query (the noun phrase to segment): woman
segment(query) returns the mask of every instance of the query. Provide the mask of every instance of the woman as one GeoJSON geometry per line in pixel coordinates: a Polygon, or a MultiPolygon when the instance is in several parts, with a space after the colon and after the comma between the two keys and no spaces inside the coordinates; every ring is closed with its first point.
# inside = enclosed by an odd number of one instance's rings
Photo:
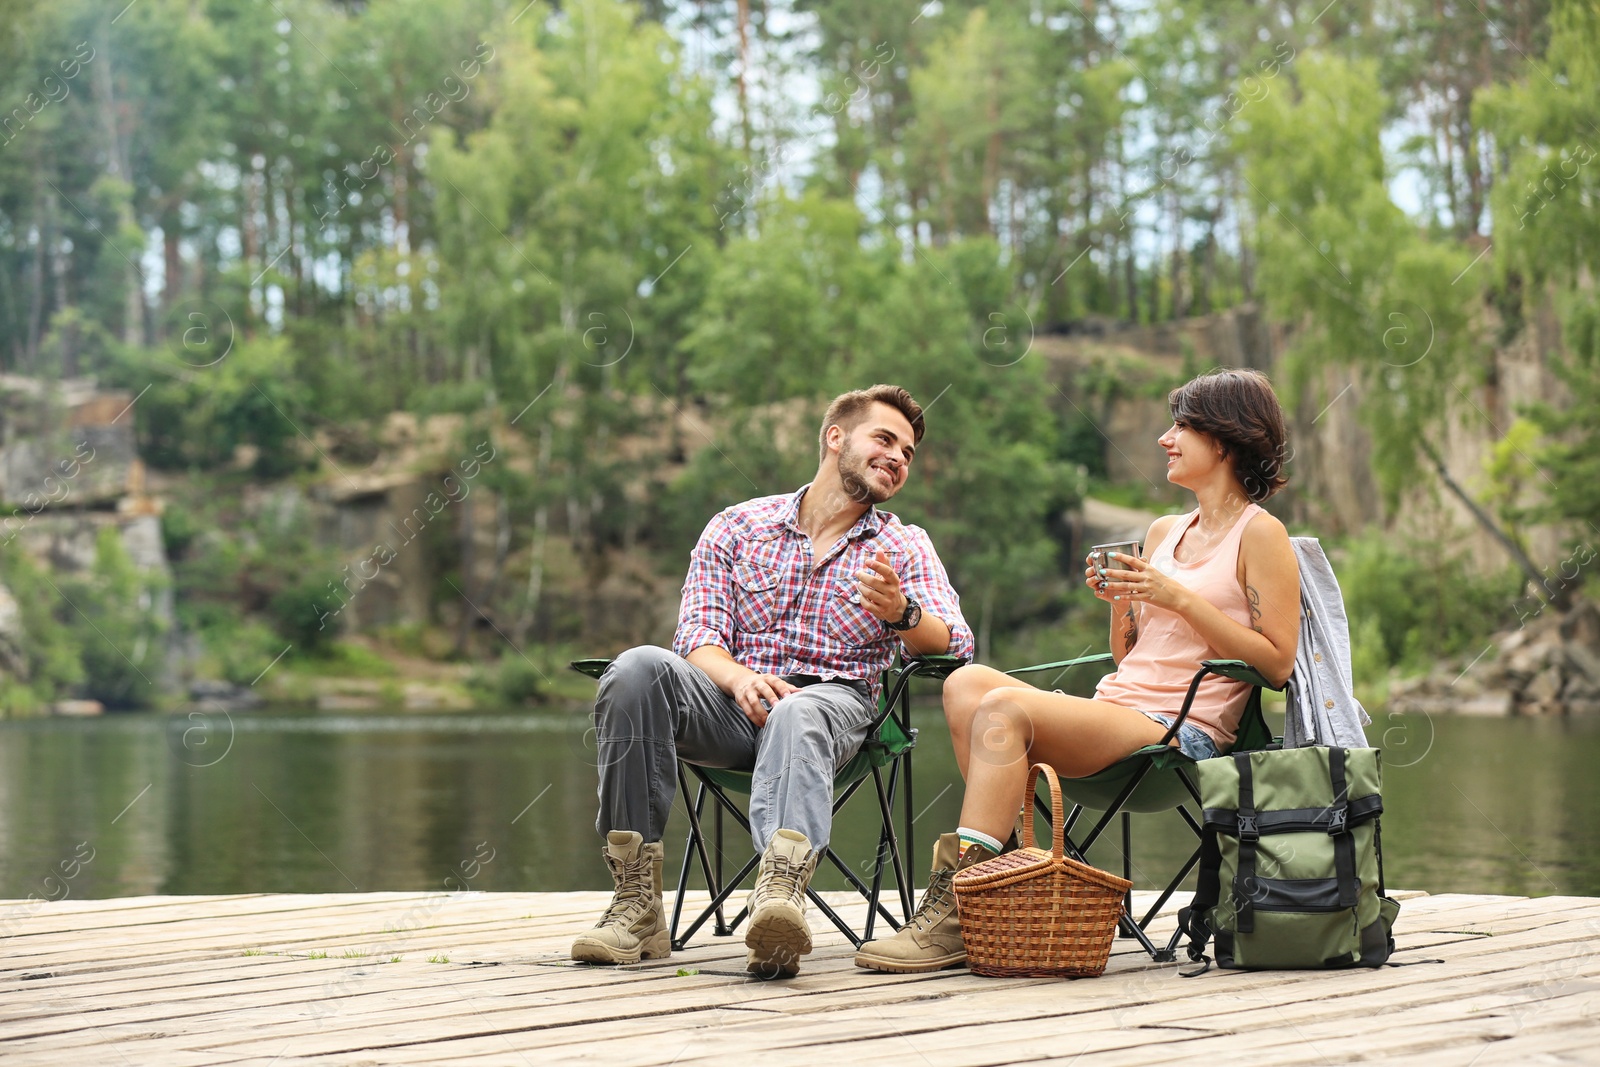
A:
{"type": "MultiPolygon", "coordinates": [[[[864,944],[855,959],[859,966],[897,972],[930,971],[965,962],[951,885],[955,871],[1004,851],[1032,763],[1045,762],[1069,778],[1091,775],[1144,746],[1160,742],[1176,718],[1202,659],[1244,659],[1277,685],[1286,681],[1293,667],[1299,631],[1299,580],[1296,560],[1283,524],[1258,506],[1285,484],[1286,433],[1283,413],[1266,377],[1251,370],[1222,370],[1195,379],[1168,394],[1173,424],[1157,441],[1167,454],[1167,479],[1195,494],[1195,510],[1154,520],[1147,535],[1148,560],[1117,553],[1103,570],[1089,560],[1084,582],[1110,609],[1110,649],[1118,668],[1100,681],[1092,700],[1038,689],[987,666],[968,665],[951,674],[944,687],[944,706],[966,791],[957,833],[943,835],[936,846],[933,876],[916,915],[896,936],[864,944]]],[[[1198,760],[1228,750],[1251,688],[1247,684],[1210,674],[1200,685],[1189,715],[1171,743],[1198,760]]]]}

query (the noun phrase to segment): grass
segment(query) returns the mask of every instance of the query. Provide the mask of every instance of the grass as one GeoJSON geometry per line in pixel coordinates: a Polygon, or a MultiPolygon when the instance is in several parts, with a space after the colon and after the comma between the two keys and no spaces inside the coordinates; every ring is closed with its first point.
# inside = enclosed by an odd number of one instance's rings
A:
{"type": "Polygon", "coordinates": [[[402,961],[403,957],[402,955],[397,955],[390,957],[388,963],[398,963],[402,961]]]}
{"type": "Polygon", "coordinates": [[[428,957],[426,962],[438,964],[447,964],[451,961],[448,956],[441,954],[436,954],[428,957]]]}
{"type": "Polygon", "coordinates": [[[350,948],[341,953],[341,958],[348,959],[358,959],[367,957],[371,953],[355,948],[350,948]]]}
{"type": "Polygon", "coordinates": [[[344,677],[382,679],[395,678],[397,670],[393,663],[369,648],[352,642],[335,641],[321,655],[298,657],[289,655],[281,666],[288,666],[293,673],[315,677],[344,677]]]}
{"type": "Polygon", "coordinates": [[[308,953],[307,958],[310,960],[322,960],[328,958],[328,953],[325,951],[313,951],[308,953]]]}

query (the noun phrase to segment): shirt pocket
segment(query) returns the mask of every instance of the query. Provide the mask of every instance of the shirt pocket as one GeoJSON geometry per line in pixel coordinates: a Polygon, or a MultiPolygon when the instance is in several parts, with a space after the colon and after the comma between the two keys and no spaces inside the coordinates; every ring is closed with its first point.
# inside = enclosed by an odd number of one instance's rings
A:
{"type": "Polygon", "coordinates": [[[781,575],[777,569],[754,561],[740,560],[734,563],[734,628],[741,632],[749,633],[769,631],[774,628],[781,575]]]}
{"type": "Polygon", "coordinates": [[[851,578],[838,581],[833,587],[827,607],[826,626],[831,636],[837,641],[848,646],[868,646],[885,640],[890,632],[884,623],[861,605],[857,582],[851,578]]]}

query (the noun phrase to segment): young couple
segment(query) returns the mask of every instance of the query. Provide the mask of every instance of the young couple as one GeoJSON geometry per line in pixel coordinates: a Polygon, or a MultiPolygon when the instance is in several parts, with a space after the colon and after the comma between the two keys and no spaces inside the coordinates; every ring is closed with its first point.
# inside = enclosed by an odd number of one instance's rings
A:
{"type": "MultiPolygon", "coordinates": [[[[615,885],[614,898],[597,923],[572,944],[575,961],[633,963],[670,954],[667,914],[662,903],[663,832],[674,798],[675,760],[752,771],[750,821],[761,860],[747,927],[748,970],[761,975],[794,975],[811,945],[804,893],[830,832],[833,776],[859,749],[876,714],[880,676],[902,644],[907,654],[971,657],[974,639],[928,535],[878,508],[903,487],[926,426],[921,408],[903,388],[882,384],[836,397],[822,421],[817,476],[791,495],[752,499],[712,518],[692,554],[672,651],[648,646],[624,651],[603,674],[595,709],[600,775],[598,828],[615,885]]],[[[1202,659],[1243,659],[1279,683],[1293,668],[1299,625],[1299,571],[1284,526],[1257,506],[1284,485],[1285,417],[1264,375],[1229,369],[1195,379],[1169,394],[1173,424],[1157,441],[1167,455],[1167,479],[1195,494],[1195,510],[1155,520],[1147,535],[1148,559],[1119,554],[1105,567],[1085,566],[1085,583],[1110,609],[1110,643],[1117,667],[1087,699],[1036,689],[985,665],[964,665],[945,681],[943,704],[966,789],[958,831],[939,837],[929,886],[912,921],[893,936],[864,944],[855,959],[862,967],[901,972],[933,970],[965,962],[951,886],[954,872],[1006,850],[1030,764],[1045,761],[1067,776],[1084,777],[1165,736],[1202,659]]],[[[1198,759],[1227,750],[1250,690],[1245,684],[1209,675],[1173,743],[1198,759]]]]}

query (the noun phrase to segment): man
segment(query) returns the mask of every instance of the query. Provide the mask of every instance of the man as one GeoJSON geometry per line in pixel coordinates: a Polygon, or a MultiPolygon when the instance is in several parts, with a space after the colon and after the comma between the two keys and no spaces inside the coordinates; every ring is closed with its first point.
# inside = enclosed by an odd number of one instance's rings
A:
{"type": "Polygon", "coordinates": [[[603,674],[595,709],[600,774],[598,830],[606,839],[604,855],[616,885],[613,900],[596,926],[574,941],[572,958],[593,963],[627,963],[670,955],[669,925],[662,901],[663,832],[673,801],[677,758],[706,766],[752,770],[750,814],[755,847],[762,855],[746,936],[749,971],[766,976],[793,975],[812,941],[805,915],[805,891],[830,832],[833,776],[861,746],[876,714],[880,677],[901,643],[910,654],[950,654],[970,659],[974,643],[942,564],[925,532],[877,509],[903,487],[925,424],[920,406],[899,386],[881,385],[835,397],[821,423],[819,468],[813,481],[792,494],[760,498],[728,508],[710,521],[692,554],[672,651],[647,645],[623,652],[603,674]]]}

